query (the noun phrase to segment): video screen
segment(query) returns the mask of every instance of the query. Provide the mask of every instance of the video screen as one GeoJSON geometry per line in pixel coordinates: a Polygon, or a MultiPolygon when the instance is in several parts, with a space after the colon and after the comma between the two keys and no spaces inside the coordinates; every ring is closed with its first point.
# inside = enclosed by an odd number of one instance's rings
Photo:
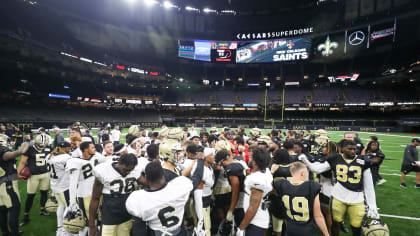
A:
{"type": "Polygon", "coordinates": [[[184,58],[191,59],[195,59],[195,45],[194,41],[188,40],[179,40],[178,43],[179,48],[178,49],[178,56],[184,58]]]}
{"type": "Polygon", "coordinates": [[[295,38],[293,39],[289,39],[267,40],[262,41],[242,42],[238,42],[238,47],[236,51],[236,63],[256,63],[275,62],[290,61],[305,60],[309,58],[311,45],[311,38],[295,38]]]}
{"type": "Polygon", "coordinates": [[[205,61],[210,62],[211,58],[210,59],[211,50],[211,46],[212,42],[210,41],[202,41],[196,40],[194,46],[195,44],[195,60],[205,61]]]}
{"type": "Polygon", "coordinates": [[[236,54],[237,42],[212,41],[211,46],[211,58],[213,62],[235,62],[236,54]]]}

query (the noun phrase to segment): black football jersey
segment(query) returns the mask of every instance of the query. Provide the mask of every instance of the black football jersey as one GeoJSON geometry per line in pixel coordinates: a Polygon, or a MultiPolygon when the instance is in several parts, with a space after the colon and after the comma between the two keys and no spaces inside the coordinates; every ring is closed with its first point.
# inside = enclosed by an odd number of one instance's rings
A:
{"type": "Polygon", "coordinates": [[[164,175],[166,183],[167,183],[176,178],[177,177],[182,176],[182,172],[180,171],[176,168],[175,169],[176,173],[168,169],[164,168],[163,167],[164,173],[164,175]]]}
{"type": "Polygon", "coordinates": [[[286,178],[291,177],[290,166],[290,164],[286,164],[288,165],[279,165],[278,169],[273,173],[273,176],[275,181],[282,179],[288,179],[286,178]]]}
{"type": "Polygon", "coordinates": [[[240,192],[243,192],[244,190],[245,173],[245,170],[242,164],[238,162],[233,162],[226,166],[225,170],[226,176],[230,184],[229,176],[237,176],[239,180],[240,188],[240,192]]]}
{"type": "Polygon", "coordinates": [[[6,150],[0,150],[0,184],[5,183],[3,182],[17,180],[16,160],[17,159],[7,160],[8,161],[3,160],[3,155],[8,151],[6,150]]]}
{"type": "Polygon", "coordinates": [[[24,155],[28,157],[28,159],[26,165],[30,168],[32,176],[33,175],[37,175],[42,174],[48,172],[48,170],[46,162],[46,158],[48,154],[46,151],[39,152],[32,146],[30,146],[24,155]]]}
{"type": "Polygon", "coordinates": [[[370,162],[367,156],[357,156],[353,159],[349,160],[345,160],[341,154],[335,154],[328,157],[327,160],[330,165],[334,175],[335,179],[346,188],[352,191],[359,192],[363,191],[363,173],[366,169],[370,168],[370,162]]]}
{"type": "Polygon", "coordinates": [[[280,180],[274,183],[274,188],[279,197],[278,198],[283,206],[283,208],[286,213],[286,236],[299,236],[303,235],[308,236],[316,236],[317,232],[315,226],[313,212],[313,208],[315,197],[319,194],[321,187],[320,185],[312,181],[306,181],[300,184],[293,184],[287,180],[280,180]]]}

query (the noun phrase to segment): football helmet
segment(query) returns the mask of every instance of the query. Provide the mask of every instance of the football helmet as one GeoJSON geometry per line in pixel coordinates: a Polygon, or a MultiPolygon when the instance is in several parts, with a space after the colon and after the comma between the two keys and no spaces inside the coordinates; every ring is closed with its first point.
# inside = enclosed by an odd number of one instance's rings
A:
{"type": "Polygon", "coordinates": [[[268,136],[264,135],[265,136],[259,136],[261,137],[257,138],[257,142],[260,143],[264,143],[268,146],[272,143],[272,139],[268,136]]]}
{"type": "Polygon", "coordinates": [[[41,152],[49,143],[49,137],[45,134],[40,134],[36,136],[35,141],[33,147],[39,152],[41,152]]]}
{"type": "Polygon", "coordinates": [[[180,154],[183,150],[181,146],[178,142],[169,140],[165,142],[164,142],[159,145],[159,153],[161,158],[165,160],[169,161],[176,165],[177,164],[181,164],[183,161],[181,157],[180,159],[180,154]]]}
{"type": "Polygon", "coordinates": [[[216,143],[215,147],[215,151],[216,153],[222,150],[226,150],[230,152],[231,152],[232,146],[232,144],[228,141],[223,140],[220,140],[216,143]]]}
{"type": "Polygon", "coordinates": [[[67,231],[73,234],[76,234],[83,230],[86,225],[86,222],[81,211],[77,206],[76,209],[71,209],[66,211],[64,216],[63,223],[63,228],[67,231]]]}
{"type": "Polygon", "coordinates": [[[211,127],[210,130],[210,134],[214,134],[218,133],[218,131],[217,127],[211,127]]]}
{"type": "Polygon", "coordinates": [[[373,220],[369,222],[368,221],[364,221],[362,225],[362,231],[363,231],[365,236],[389,236],[389,229],[387,225],[383,222],[379,220],[373,220]]]}
{"type": "Polygon", "coordinates": [[[159,132],[159,136],[161,136],[165,138],[168,136],[169,130],[169,129],[165,127],[166,128],[164,128],[159,132]]]}
{"type": "Polygon", "coordinates": [[[327,144],[329,140],[328,133],[326,130],[320,129],[315,131],[315,141],[318,145],[322,146],[327,144]]]}
{"type": "Polygon", "coordinates": [[[217,235],[220,236],[234,236],[235,234],[235,229],[234,222],[232,221],[227,221],[226,219],[222,221],[219,226],[218,229],[217,235]]]}
{"type": "Polygon", "coordinates": [[[257,128],[252,128],[250,131],[250,136],[253,138],[258,138],[261,134],[261,129],[257,128]]]}
{"type": "Polygon", "coordinates": [[[0,148],[3,149],[7,149],[11,148],[9,146],[8,140],[9,138],[8,136],[4,134],[0,134],[0,148]]]}
{"type": "Polygon", "coordinates": [[[56,211],[58,207],[58,203],[55,197],[54,196],[50,196],[50,197],[47,201],[45,205],[45,209],[49,212],[52,213],[56,212],[56,211]]]}
{"type": "Polygon", "coordinates": [[[168,139],[174,139],[172,140],[182,141],[184,136],[184,133],[182,129],[178,127],[179,128],[170,129],[167,136],[168,139]]]}
{"type": "Polygon", "coordinates": [[[128,130],[128,134],[130,134],[135,136],[139,136],[140,134],[140,130],[138,126],[136,125],[131,125],[128,130]]]}

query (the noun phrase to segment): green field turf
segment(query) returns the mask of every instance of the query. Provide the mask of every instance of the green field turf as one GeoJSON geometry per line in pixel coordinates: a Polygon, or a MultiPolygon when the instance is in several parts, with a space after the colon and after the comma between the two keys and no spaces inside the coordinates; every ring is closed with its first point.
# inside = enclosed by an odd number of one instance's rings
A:
{"type": "MultiPolygon", "coordinates": [[[[415,175],[411,172],[406,179],[406,184],[410,187],[406,189],[399,187],[400,181],[400,170],[404,148],[412,140],[412,134],[406,133],[392,133],[388,135],[384,133],[359,133],[359,136],[365,144],[370,136],[374,135],[378,136],[382,149],[386,156],[386,158],[381,168],[381,175],[388,181],[384,184],[376,187],[377,203],[380,210],[378,211],[382,214],[420,218],[420,189],[414,189],[415,181],[415,175]]],[[[24,232],[24,235],[43,236],[51,236],[55,235],[56,227],[56,218],[55,213],[48,217],[39,215],[39,192],[36,196],[30,215],[31,222],[27,225],[21,228],[24,232]]],[[[409,236],[420,235],[420,221],[385,217],[380,218],[388,224],[391,236],[409,236]]],[[[21,219],[23,216],[23,210],[26,198],[26,183],[23,181],[19,181],[22,208],[21,219]]],[[[339,141],[342,137],[344,132],[329,132],[330,138],[334,141],[339,141]]],[[[123,134],[127,133],[127,129],[123,129],[123,134]]],[[[96,131],[92,134],[96,138],[96,131]]],[[[270,131],[265,129],[264,134],[270,131]]],[[[352,235],[343,233],[339,235],[352,235]]],[[[420,134],[416,134],[417,138],[420,134]]]]}

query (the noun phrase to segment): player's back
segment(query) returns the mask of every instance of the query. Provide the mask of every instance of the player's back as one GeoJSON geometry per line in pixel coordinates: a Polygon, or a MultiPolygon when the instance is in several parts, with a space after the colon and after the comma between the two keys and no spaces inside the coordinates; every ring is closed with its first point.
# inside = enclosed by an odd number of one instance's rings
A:
{"type": "Polygon", "coordinates": [[[191,180],[186,177],[180,176],[167,183],[163,188],[156,190],[143,189],[133,192],[126,201],[126,205],[128,212],[132,215],[141,219],[146,222],[148,226],[151,230],[155,231],[155,235],[161,235],[165,232],[170,234],[165,235],[177,235],[181,230],[181,225],[183,221],[184,209],[186,203],[193,188],[191,180]]]}
{"type": "Polygon", "coordinates": [[[47,163],[50,173],[50,180],[51,188],[54,193],[60,193],[68,189],[68,188],[69,183],[68,172],[66,172],[66,167],[67,161],[71,158],[69,154],[58,154],[60,155],[51,156],[47,158],[47,163]]]}
{"type": "Polygon", "coordinates": [[[294,184],[286,180],[281,180],[274,183],[274,187],[282,202],[286,211],[287,233],[288,236],[298,236],[303,235],[308,236],[313,235],[317,235],[314,223],[313,210],[314,200],[320,190],[320,185],[312,181],[306,181],[299,184],[294,184]]]}

